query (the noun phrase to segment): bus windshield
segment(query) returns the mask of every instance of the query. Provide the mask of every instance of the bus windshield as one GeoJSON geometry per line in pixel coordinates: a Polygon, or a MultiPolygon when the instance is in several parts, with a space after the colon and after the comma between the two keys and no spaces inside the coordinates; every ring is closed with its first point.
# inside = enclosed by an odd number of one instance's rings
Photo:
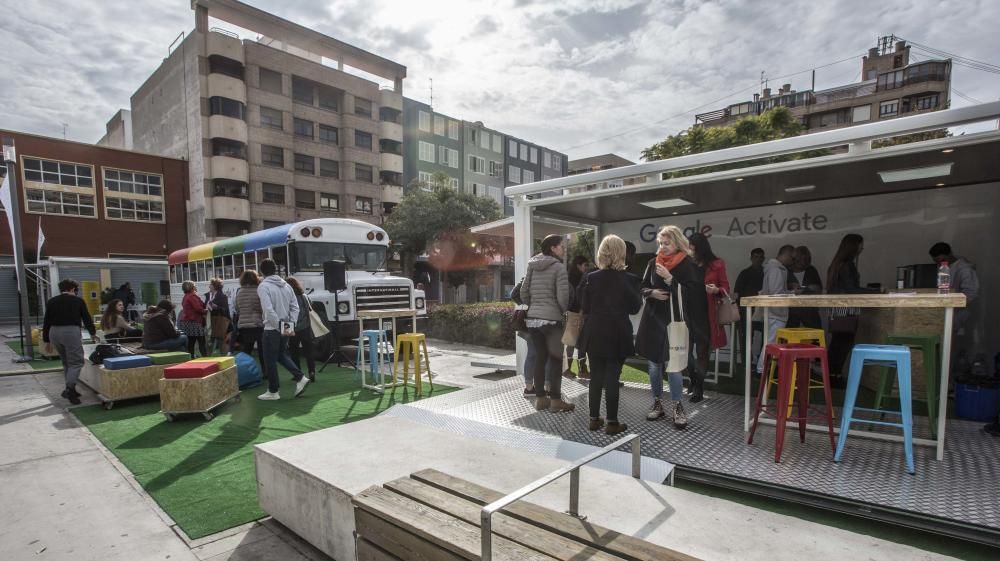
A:
{"type": "Polygon", "coordinates": [[[377,245],[330,243],[322,242],[301,242],[290,245],[292,257],[291,267],[293,273],[302,271],[315,272],[323,272],[323,262],[334,260],[345,261],[347,270],[379,271],[386,270],[386,261],[387,251],[386,247],[377,245]]]}

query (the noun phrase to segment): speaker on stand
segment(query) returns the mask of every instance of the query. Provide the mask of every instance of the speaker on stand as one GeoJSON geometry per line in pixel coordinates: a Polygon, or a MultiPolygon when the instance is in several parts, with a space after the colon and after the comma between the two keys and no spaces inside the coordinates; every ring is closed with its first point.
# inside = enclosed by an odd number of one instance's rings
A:
{"type": "Polygon", "coordinates": [[[324,288],[334,295],[334,308],[335,322],[327,336],[332,338],[330,346],[331,352],[319,369],[321,373],[327,365],[334,363],[339,367],[346,363],[352,367],[356,367],[355,363],[343,353],[340,346],[339,325],[339,292],[347,288],[346,279],[346,270],[345,261],[328,261],[323,263],[324,283],[324,288]]]}

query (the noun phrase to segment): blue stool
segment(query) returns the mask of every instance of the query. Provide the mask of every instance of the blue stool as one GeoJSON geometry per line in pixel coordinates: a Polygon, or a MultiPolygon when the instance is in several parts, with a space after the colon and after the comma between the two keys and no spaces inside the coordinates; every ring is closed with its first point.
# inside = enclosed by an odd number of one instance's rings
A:
{"type": "MultiPolygon", "coordinates": [[[[364,381],[365,370],[364,355],[365,340],[367,337],[368,343],[368,362],[371,366],[370,370],[374,382],[381,373],[381,369],[382,357],[381,346],[387,342],[386,330],[363,330],[359,336],[358,343],[358,349],[355,363],[357,368],[361,371],[362,381],[364,381]]],[[[384,385],[384,378],[381,383],[384,385]]]]}
{"type": "Polygon", "coordinates": [[[851,422],[898,427],[902,428],[904,439],[904,447],[907,471],[911,474],[915,474],[912,443],[912,410],[910,349],[906,346],[860,344],[854,346],[851,357],[839,438],[834,458],[834,462],[840,462],[845,446],[851,422]],[[901,408],[900,412],[855,407],[862,371],[866,362],[889,367],[895,367],[898,380],[901,408]],[[902,423],[895,423],[853,418],[854,410],[885,414],[901,415],[902,423]]]}

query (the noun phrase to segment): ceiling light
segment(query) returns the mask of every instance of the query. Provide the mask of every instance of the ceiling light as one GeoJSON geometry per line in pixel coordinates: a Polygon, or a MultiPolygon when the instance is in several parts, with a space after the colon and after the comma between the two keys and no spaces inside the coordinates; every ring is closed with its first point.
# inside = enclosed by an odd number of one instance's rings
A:
{"type": "Polygon", "coordinates": [[[641,205],[656,209],[660,209],[690,205],[694,203],[682,198],[671,198],[673,199],[668,199],[653,201],[640,202],[641,205]]]}
{"type": "Polygon", "coordinates": [[[817,187],[814,185],[803,185],[805,186],[788,187],[784,188],[784,191],[789,193],[794,192],[799,192],[812,191],[817,187]]]}
{"type": "Polygon", "coordinates": [[[954,150],[953,148],[949,148],[941,151],[943,153],[950,153],[954,152],[954,150]]]}
{"type": "Polygon", "coordinates": [[[775,204],[782,204],[783,202],[783,200],[779,200],[775,201],[775,204]]]}
{"type": "Polygon", "coordinates": [[[678,211],[673,211],[672,213],[673,215],[677,215],[678,213],[678,211]]]}
{"type": "Polygon", "coordinates": [[[736,182],[740,182],[744,181],[744,178],[740,177],[739,177],[735,179],[736,182]]]}
{"type": "Polygon", "coordinates": [[[882,182],[887,183],[905,181],[950,175],[953,164],[950,162],[943,164],[898,170],[884,171],[879,171],[882,182]]]}
{"type": "Polygon", "coordinates": [[[945,183],[937,183],[936,185],[937,187],[941,187],[945,186],[945,183]]]}

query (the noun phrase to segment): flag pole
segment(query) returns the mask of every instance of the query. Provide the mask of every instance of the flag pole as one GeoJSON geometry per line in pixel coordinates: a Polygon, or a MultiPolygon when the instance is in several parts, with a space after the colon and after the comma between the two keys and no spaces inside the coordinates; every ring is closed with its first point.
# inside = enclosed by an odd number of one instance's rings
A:
{"type": "Polygon", "coordinates": [[[17,276],[19,295],[19,319],[22,332],[22,356],[15,362],[27,362],[33,360],[34,356],[31,335],[30,316],[28,310],[26,271],[22,271],[24,258],[23,241],[21,233],[20,196],[17,190],[16,155],[15,142],[13,138],[4,138],[2,142],[3,146],[3,157],[6,163],[7,174],[6,178],[8,182],[10,191],[10,208],[6,209],[12,219],[13,230],[12,238],[15,266],[17,276]]]}

